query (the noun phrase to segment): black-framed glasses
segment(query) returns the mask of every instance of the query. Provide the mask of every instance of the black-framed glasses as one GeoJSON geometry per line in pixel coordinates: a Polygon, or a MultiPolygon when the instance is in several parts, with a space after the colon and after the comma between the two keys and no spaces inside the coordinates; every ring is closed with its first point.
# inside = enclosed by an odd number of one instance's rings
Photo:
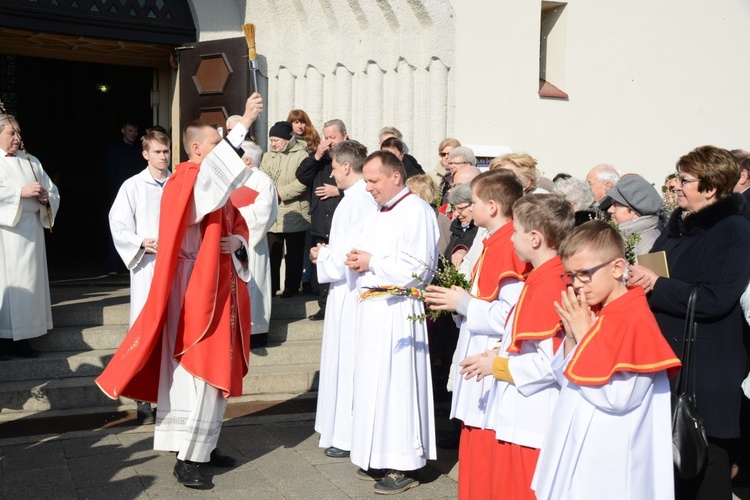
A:
{"type": "Polygon", "coordinates": [[[460,213],[464,211],[472,206],[472,204],[473,203],[469,202],[465,205],[461,206],[455,205],[453,208],[455,212],[460,213]]]}
{"type": "Polygon", "coordinates": [[[616,259],[612,259],[586,270],[577,272],[563,273],[560,276],[563,282],[567,286],[572,286],[576,278],[583,284],[589,283],[592,281],[593,275],[596,271],[604,267],[613,262],[616,259]]]}

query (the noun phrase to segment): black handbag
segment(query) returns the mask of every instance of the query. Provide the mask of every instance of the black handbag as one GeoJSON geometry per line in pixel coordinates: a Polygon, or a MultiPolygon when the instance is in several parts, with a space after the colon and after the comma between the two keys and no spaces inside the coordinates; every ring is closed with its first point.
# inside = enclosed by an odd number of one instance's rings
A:
{"type": "Polygon", "coordinates": [[[682,367],[679,378],[672,394],[672,437],[674,466],[677,474],[684,479],[689,479],[698,475],[704,469],[707,459],[708,444],[703,421],[698,412],[695,394],[695,347],[696,325],[694,320],[697,291],[697,287],[693,287],[689,298],[686,316],[682,358],[682,367]]]}

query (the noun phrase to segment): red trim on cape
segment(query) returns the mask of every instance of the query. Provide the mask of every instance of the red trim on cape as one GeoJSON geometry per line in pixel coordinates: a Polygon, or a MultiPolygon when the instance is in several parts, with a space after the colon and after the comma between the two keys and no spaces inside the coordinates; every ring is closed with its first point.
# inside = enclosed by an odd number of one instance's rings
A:
{"type": "Polygon", "coordinates": [[[520,261],[514,249],[511,239],[513,228],[512,222],[508,222],[498,229],[489,237],[482,241],[484,248],[472,271],[472,282],[477,283],[475,297],[487,301],[495,300],[499,292],[500,283],[503,279],[511,277],[522,281],[525,275],[531,271],[531,265],[520,261]]]}
{"type": "Polygon", "coordinates": [[[405,194],[396,200],[392,205],[379,207],[379,212],[383,213],[388,212],[394,209],[399,203],[412,194],[411,191],[410,191],[405,194]]]}
{"type": "Polygon", "coordinates": [[[519,353],[524,340],[540,341],[555,337],[562,328],[560,317],[554,308],[553,303],[560,300],[561,294],[566,288],[559,276],[565,271],[560,256],[555,256],[533,270],[527,277],[520,297],[516,306],[512,331],[512,340],[508,348],[509,353],[519,353]]]}
{"type": "Polygon", "coordinates": [[[603,307],[600,311],[598,320],[582,339],[567,366],[564,373],[569,380],[579,385],[588,386],[599,386],[609,382],[614,373],[621,371],[637,373],[653,373],[667,369],[668,377],[673,377],[680,369],[681,363],[663,336],[653,315],[648,306],[644,290],[640,287],[629,288],[627,293],[603,307]]]}
{"type": "MultiPolygon", "coordinates": [[[[247,225],[234,207],[226,207],[207,214],[201,225],[203,239],[187,286],[183,308],[180,314],[180,328],[176,337],[175,358],[193,375],[222,390],[224,396],[242,395],[242,377],[246,374],[249,360],[250,311],[249,295],[246,286],[237,286],[237,278],[230,254],[220,254],[220,237],[229,234],[229,222],[233,233],[248,237],[247,225]]],[[[113,357],[96,382],[105,394],[114,399],[123,396],[142,401],[157,401],[161,359],[161,342],[166,321],[167,308],[182,242],[186,231],[193,198],[193,190],[200,166],[194,163],[187,162],[176,166],[175,173],[165,185],[161,205],[159,240],[160,249],[155,263],[154,276],[146,304],[113,357]]]]}

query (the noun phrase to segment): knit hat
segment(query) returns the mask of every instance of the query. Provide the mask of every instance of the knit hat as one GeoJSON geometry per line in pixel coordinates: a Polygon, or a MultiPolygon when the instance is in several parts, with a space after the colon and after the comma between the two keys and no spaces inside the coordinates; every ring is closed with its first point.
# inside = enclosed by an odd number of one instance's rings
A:
{"type": "Polygon", "coordinates": [[[292,137],[292,126],[289,122],[283,121],[279,121],[274,124],[270,129],[269,134],[270,137],[275,137],[280,138],[286,140],[290,140],[292,137]]]}
{"type": "Polygon", "coordinates": [[[614,188],[606,190],[607,195],[620,205],[626,206],[642,216],[647,215],[656,215],[660,210],[662,205],[662,201],[661,197],[652,184],[638,174],[627,174],[620,179],[614,188]]]}

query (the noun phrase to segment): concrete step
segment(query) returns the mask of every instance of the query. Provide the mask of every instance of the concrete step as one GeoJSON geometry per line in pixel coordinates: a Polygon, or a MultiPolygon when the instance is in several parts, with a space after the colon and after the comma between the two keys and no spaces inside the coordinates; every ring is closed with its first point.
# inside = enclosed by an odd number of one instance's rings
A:
{"type": "MultiPolygon", "coordinates": [[[[23,412],[27,413],[57,410],[115,407],[132,404],[132,400],[125,398],[111,400],[95,385],[95,376],[84,376],[80,377],[49,380],[0,381],[0,414],[23,412]]],[[[284,367],[278,366],[260,366],[251,364],[250,370],[243,382],[244,397],[259,397],[272,394],[296,394],[317,390],[319,364],[302,364],[284,367]]]]}
{"type": "MultiPolygon", "coordinates": [[[[97,350],[98,349],[117,349],[127,333],[127,325],[99,325],[97,326],[79,326],[57,327],[50,331],[44,336],[31,340],[32,346],[44,352],[97,350]]],[[[270,324],[269,335],[269,341],[279,343],[300,340],[322,340],[323,322],[304,319],[273,319],[270,324]]]]}
{"type": "MultiPolygon", "coordinates": [[[[129,324],[129,288],[109,288],[105,289],[90,287],[51,287],[53,322],[56,328],[77,326],[124,325],[129,324]]],[[[272,319],[304,319],[318,311],[317,297],[310,295],[297,295],[286,300],[276,296],[272,300],[272,319]]]]}
{"type": "MultiPolygon", "coordinates": [[[[96,376],[102,371],[113,355],[116,349],[94,349],[82,351],[60,351],[44,352],[37,358],[16,358],[0,363],[0,381],[17,381],[43,379],[48,380],[70,377],[81,377],[96,376]]],[[[251,349],[251,365],[264,366],[276,366],[289,369],[289,365],[306,364],[320,364],[320,340],[300,340],[281,343],[269,342],[268,347],[263,348],[251,349]]]]}

